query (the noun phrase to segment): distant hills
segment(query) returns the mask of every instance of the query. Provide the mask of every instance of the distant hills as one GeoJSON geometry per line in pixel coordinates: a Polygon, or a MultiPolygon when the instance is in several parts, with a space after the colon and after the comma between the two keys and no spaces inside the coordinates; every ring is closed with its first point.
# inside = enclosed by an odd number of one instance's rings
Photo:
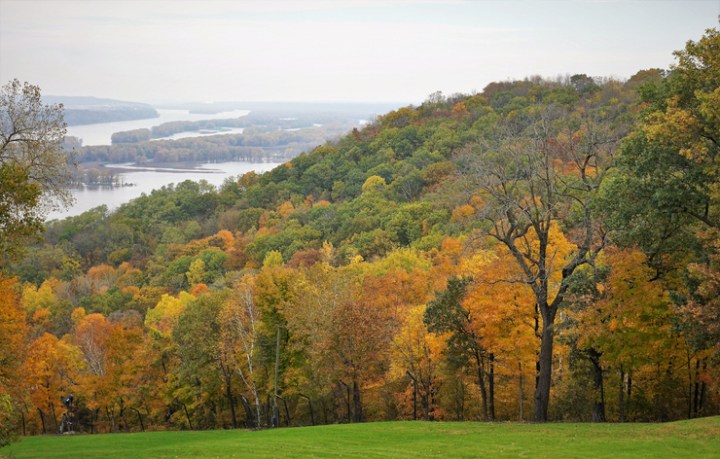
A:
{"type": "Polygon", "coordinates": [[[65,109],[65,120],[69,126],[75,125],[92,124],[119,121],[154,118],[159,116],[158,112],[149,104],[101,98],[80,96],[43,96],[44,102],[53,104],[62,103],[65,109]]]}
{"type": "MultiPolygon", "coordinates": [[[[361,113],[383,113],[394,109],[401,105],[397,103],[317,102],[236,102],[229,101],[208,103],[190,102],[161,104],[159,108],[188,110],[194,114],[215,114],[239,109],[265,113],[266,115],[281,113],[285,116],[307,116],[307,113],[332,115],[334,117],[340,114],[353,115],[361,113]]],[[[157,110],[150,104],[117,100],[113,99],[84,96],[43,96],[45,103],[55,104],[62,103],[65,109],[65,120],[69,126],[141,119],[146,119],[159,117],[157,110]]]]}
{"type": "Polygon", "coordinates": [[[342,113],[349,114],[385,113],[409,104],[405,102],[299,102],[277,101],[224,101],[220,102],[185,102],[158,104],[158,108],[175,109],[185,109],[197,114],[213,114],[240,109],[254,112],[273,113],[281,112],[287,115],[291,113],[298,113],[306,115],[310,113],[331,113],[335,115],[342,113]]]}

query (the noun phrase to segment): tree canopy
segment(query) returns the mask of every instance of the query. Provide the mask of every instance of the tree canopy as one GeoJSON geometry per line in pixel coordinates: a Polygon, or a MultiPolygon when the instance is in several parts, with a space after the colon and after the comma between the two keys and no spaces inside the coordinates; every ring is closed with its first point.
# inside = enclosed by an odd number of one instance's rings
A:
{"type": "Polygon", "coordinates": [[[2,192],[0,199],[0,256],[4,257],[18,250],[18,242],[29,236],[36,235],[42,228],[46,211],[56,206],[67,205],[71,200],[69,188],[71,159],[62,148],[63,140],[66,132],[62,105],[49,105],[42,103],[40,87],[26,83],[22,84],[16,79],[2,87],[0,94],[0,188],[2,192]]]}
{"type": "Polygon", "coordinates": [[[720,413],[720,355],[717,199],[717,32],[712,30],[677,54],[678,62],[670,71],[645,70],[624,82],[578,75],[552,80],[538,78],[492,83],[478,94],[431,95],[424,103],[395,110],[339,139],[308,151],[267,173],[238,176],[217,189],[204,183],[186,182],[156,190],[110,213],[103,207],[48,225],[45,241],[29,247],[25,257],[7,266],[0,282],[0,341],[12,350],[0,353],[0,403],[12,405],[12,417],[31,434],[53,430],[62,410],[59,394],[75,393],[77,428],[87,431],[253,427],[396,419],[459,420],[482,419],[515,420],[661,421],[720,413]]]}

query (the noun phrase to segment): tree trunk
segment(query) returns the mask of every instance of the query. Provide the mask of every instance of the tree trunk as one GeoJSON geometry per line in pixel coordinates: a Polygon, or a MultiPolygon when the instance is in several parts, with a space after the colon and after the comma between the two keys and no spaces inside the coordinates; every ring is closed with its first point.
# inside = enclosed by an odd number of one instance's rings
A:
{"type": "MultiPolygon", "coordinates": [[[[543,334],[540,325],[540,312],[539,307],[536,303],[534,317],[534,326],[535,336],[540,339],[542,344],[542,340],[543,334]]],[[[534,398],[537,394],[538,388],[540,384],[540,351],[536,352],[535,371],[535,391],[534,398]]],[[[535,402],[534,408],[538,404],[535,402]]],[[[535,416],[535,414],[532,415],[535,416]]]]}
{"type": "Polygon", "coordinates": [[[433,391],[432,382],[428,382],[427,384],[423,383],[422,386],[423,390],[420,395],[423,417],[424,420],[434,420],[434,417],[430,414],[434,404],[433,397],[433,391]]]}
{"type": "Polygon", "coordinates": [[[181,402],[181,403],[183,407],[185,415],[186,413],[186,418],[188,422],[189,428],[191,430],[193,430],[193,426],[188,412],[187,408],[185,404],[181,402]]]}
{"type": "Polygon", "coordinates": [[[589,359],[592,365],[593,373],[593,381],[595,392],[595,398],[592,410],[592,422],[606,422],[603,376],[602,368],[600,362],[601,354],[594,349],[590,349],[588,352],[589,359]]]}
{"type": "Polygon", "coordinates": [[[291,417],[289,411],[287,400],[284,397],[282,400],[283,402],[286,414],[286,426],[290,426],[291,422],[291,417]]]}
{"type": "Polygon", "coordinates": [[[297,394],[303,398],[304,398],[308,401],[309,407],[309,411],[311,419],[311,425],[314,426],[316,425],[312,401],[309,397],[301,393],[297,394]]]}
{"type": "Polygon", "coordinates": [[[622,365],[620,365],[619,374],[619,390],[618,394],[619,416],[619,422],[625,422],[625,402],[624,398],[625,390],[625,373],[622,365]]]}
{"type": "MultiPolygon", "coordinates": [[[[705,381],[702,381],[700,391],[699,403],[697,412],[698,416],[704,416],[704,408],[706,404],[707,396],[706,384],[705,381]]],[[[707,360],[703,358],[703,372],[707,371],[707,360]]]]}
{"type": "Polygon", "coordinates": [[[524,421],[524,385],[522,369],[522,362],[518,362],[519,376],[519,415],[520,421],[524,421]]]}
{"type": "Polygon", "coordinates": [[[488,377],[489,381],[489,401],[490,419],[494,422],[496,418],[495,414],[494,393],[494,354],[490,352],[489,357],[489,373],[488,377]]]}
{"type": "Polygon", "coordinates": [[[478,385],[480,390],[482,403],[484,420],[487,421],[488,419],[488,407],[487,392],[484,377],[484,365],[483,358],[479,350],[475,348],[474,355],[476,360],[478,385]]]}
{"type": "Polygon", "coordinates": [[[119,415],[120,420],[119,422],[119,426],[121,431],[129,432],[129,424],[125,416],[126,410],[123,398],[119,398],[119,408],[120,406],[119,415]]]}
{"type": "Polygon", "coordinates": [[[42,410],[38,408],[37,410],[41,421],[42,431],[43,434],[47,434],[46,433],[45,416],[42,410]]]}
{"type": "Polygon", "coordinates": [[[699,408],[699,397],[700,383],[699,379],[700,360],[697,358],[695,367],[694,384],[694,394],[692,387],[690,391],[693,393],[692,402],[692,407],[689,411],[689,418],[698,416],[699,408]]]}
{"type": "Polygon", "coordinates": [[[249,402],[246,397],[241,395],[241,400],[246,416],[246,424],[248,428],[253,428],[257,427],[256,420],[254,416],[254,412],[249,402]]]}
{"type": "Polygon", "coordinates": [[[323,414],[324,424],[326,425],[328,424],[327,409],[326,403],[325,401],[325,397],[321,397],[321,399],[320,399],[323,410],[323,414]]]}
{"type": "Polygon", "coordinates": [[[279,426],[279,411],[277,403],[278,397],[278,386],[279,364],[280,333],[280,328],[279,325],[276,329],[276,343],[275,364],[274,381],[273,414],[273,427],[279,426]]]}
{"type": "Polygon", "coordinates": [[[99,418],[99,408],[97,408],[91,412],[91,434],[96,434],[97,422],[99,418]]]}
{"type": "Polygon", "coordinates": [[[55,410],[53,403],[49,404],[50,412],[53,424],[54,429],[55,433],[59,431],[59,428],[55,411],[55,410]]]}
{"type": "Polygon", "coordinates": [[[111,409],[106,406],[106,414],[110,420],[111,422],[110,431],[111,433],[115,431],[115,418],[114,414],[111,409]]]}
{"type": "Polygon", "coordinates": [[[142,416],[139,410],[134,408],[132,409],[135,411],[136,411],[142,432],[145,432],[144,424],[143,421],[142,416]]]}
{"type": "MultiPolygon", "coordinates": [[[[286,427],[289,427],[291,420],[288,407],[287,400],[284,398],[278,395],[279,396],[275,396],[276,400],[278,399],[282,401],[283,403],[286,415],[285,416],[285,421],[286,427]]],[[[280,422],[279,414],[279,410],[275,404],[274,406],[274,410],[276,410],[278,414],[276,427],[279,426],[280,422]]]]}
{"type": "Polygon", "coordinates": [[[277,418],[273,415],[272,395],[268,392],[265,404],[263,409],[266,417],[270,422],[270,427],[275,427],[277,422],[277,418]]]}
{"type": "Polygon", "coordinates": [[[458,421],[465,421],[464,415],[465,389],[463,382],[459,381],[459,379],[456,383],[455,399],[456,417],[458,421]]]}
{"type": "MultiPolygon", "coordinates": [[[[550,391],[552,373],[551,375],[553,353],[554,335],[554,310],[543,314],[543,319],[540,352],[537,363],[537,382],[534,397],[534,409],[533,418],[534,422],[547,422],[550,391]]],[[[551,307],[546,306],[540,312],[551,307]]]]}
{"type": "Polygon", "coordinates": [[[418,394],[417,385],[417,380],[413,374],[408,370],[406,372],[407,375],[411,380],[413,384],[413,420],[417,420],[417,392],[418,394]]]}
{"type": "Polygon", "coordinates": [[[351,401],[350,387],[345,383],[342,380],[338,383],[345,387],[346,391],[345,402],[346,400],[347,417],[345,421],[349,423],[352,422],[351,401]]]}
{"type": "Polygon", "coordinates": [[[226,397],[228,401],[230,409],[231,415],[232,426],[235,430],[237,427],[237,419],[236,414],[232,392],[231,372],[229,370],[226,374],[226,397]]]}
{"type": "Polygon", "coordinates": [[[353,385],[353,403],[355,412],[354,413],[354,422],[363,422],[363,412],[361,399],[360,388],[358,382],[354,380],[353,385]]]}

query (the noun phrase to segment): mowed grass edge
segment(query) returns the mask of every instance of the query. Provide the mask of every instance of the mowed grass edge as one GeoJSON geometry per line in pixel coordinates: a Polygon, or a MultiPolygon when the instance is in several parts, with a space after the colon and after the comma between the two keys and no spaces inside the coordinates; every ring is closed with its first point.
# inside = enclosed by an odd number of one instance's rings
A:
{"type": "Polygon", "coordinates": [[[387,458],[506,457],[598,458],[640,457],[705,458],[720,457],[720,416],[662,424],[600,424],[560,423],[538,424],[461,422],[386,422],[278,429],[261,431],[225,430],[180,432],[172,431],[120,434],[27,437],[8,447],[0,449],[0,457],[17,458],[302,458],[342,457],[347,458],[383,457],[387,458]]]}

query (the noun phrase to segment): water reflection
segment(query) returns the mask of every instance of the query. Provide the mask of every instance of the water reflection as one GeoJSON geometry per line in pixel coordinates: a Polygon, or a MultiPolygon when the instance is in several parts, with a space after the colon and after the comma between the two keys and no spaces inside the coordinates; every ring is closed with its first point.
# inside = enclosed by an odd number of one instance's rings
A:
{"type": "Polygon", "coordinates": [[[126,165],[115,165],[121,166],[128,171],[118,173],[121,183],[132,184],[132,186],[112,187],[90,187],[82,189],[76,189],[72,191],[76,203],[70,208],[61,212],[52,212],[48,215],[47,220],[58,219],[78,215],[97,206],[106,205],[112,210],[144,193],[148,194],[153,190],[172,183],[178,183],[188,180],[198,181],[205,180],[212,185],[219,186],[229,177],[235,177],[250,171],[263,172],[268,171],[279,165],[279,163],[224,162],[226,163],[211,163],[199,165],[197,169],[172,169],[154,168],[150,170],[138,170],[132,166],[126,165]]]}

